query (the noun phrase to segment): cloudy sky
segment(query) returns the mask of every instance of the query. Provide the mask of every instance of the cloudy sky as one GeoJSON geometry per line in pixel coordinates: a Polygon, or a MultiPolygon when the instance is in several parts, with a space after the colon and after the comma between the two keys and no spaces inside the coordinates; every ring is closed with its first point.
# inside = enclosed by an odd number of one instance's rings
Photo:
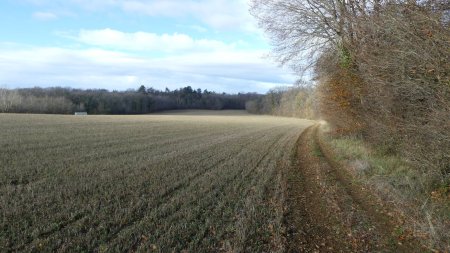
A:
{"type": "Polygon", "coordinates": [[[121,90],[136,88],[140,85],[162,89],[166,87],[172,89],[187,85],[222,92],[265,92],[272,87],[288,85],[295,81],[295,77],[286,69],[282,69],[267,56],[270,51],[270,46],[248,11],[249,7],[248,0],[0,0],[0,86],[10,88],[40,86],[58,86],[80,88],[101,88],[121,90]]]}

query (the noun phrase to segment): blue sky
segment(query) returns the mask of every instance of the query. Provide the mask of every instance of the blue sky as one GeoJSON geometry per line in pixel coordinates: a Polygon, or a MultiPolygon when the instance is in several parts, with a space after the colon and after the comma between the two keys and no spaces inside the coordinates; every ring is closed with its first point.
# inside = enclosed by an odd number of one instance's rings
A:
{"type": "Polygon", "coordinates": [[[40,86],[58,86],[78,88],[101,88],[123,90],[143,85],[160,89],[168,88],[172,89],[188,85],[193,87],[224,92],[265,92],[270,88],[292,84],[296,80],[290,71],[281,68],[268,57],[270,47],[261,30],[257,28],[255,21],[248,12],[249,6],[248,0],[0,0],[0,86],[10,88],[40,86]]]}

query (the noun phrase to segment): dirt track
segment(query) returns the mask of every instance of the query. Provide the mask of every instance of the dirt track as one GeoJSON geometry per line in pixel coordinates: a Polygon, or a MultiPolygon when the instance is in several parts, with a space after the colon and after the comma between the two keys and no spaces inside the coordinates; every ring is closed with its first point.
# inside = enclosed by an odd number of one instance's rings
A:
{"type": "Polygon", "coordinates": [[[306,129],[298,140],[297,150],[293,152],[293,159],[294,163],[290,168],[287,178],[287,212],[285,216],[285,224],[287,228],[287,252],[424,252],[418,242],[411,239],[406,231],[401,228],[401,222],[395,217],[395,213],[366,189],[360,185],[333,160],[332,152],[318,137],[318,125],[306,129]]]}

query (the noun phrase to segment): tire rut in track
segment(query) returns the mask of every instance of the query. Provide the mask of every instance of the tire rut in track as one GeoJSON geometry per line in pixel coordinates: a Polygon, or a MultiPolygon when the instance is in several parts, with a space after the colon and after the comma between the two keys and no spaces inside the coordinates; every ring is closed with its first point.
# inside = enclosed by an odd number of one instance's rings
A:
{"type": "Polygon", "coordinates": [[[287,209],[284,220],[287,231],[287,252],[423,252],[418,242],[413,240],[399,241],[397,231],[401,229],[401,225],[393,218],[388,206],[378,201],[376,197],[352,179],[338,163],[334,161],[329,149],[318,137],[318,124],[305,130],[298,139],[297,146],[293,151],[292,158],[293,162],[286,176],[287,187],[286,200],[287,209]]]}

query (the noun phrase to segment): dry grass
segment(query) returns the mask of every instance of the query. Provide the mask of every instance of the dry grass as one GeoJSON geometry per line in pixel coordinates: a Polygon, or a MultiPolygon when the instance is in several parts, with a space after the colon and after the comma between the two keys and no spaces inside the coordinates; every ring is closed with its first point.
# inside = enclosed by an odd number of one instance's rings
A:
{"type": "Polygon", "coordinates": [[[26,115],[0,114],[0,251],[65,251],[88,252],[135,251],[139,252],[156,251],[179,251],[186,250],[191,252],[220,251],[282,251],[282,197],[280,169],[290,159],[289,155],[301,131],[312,123],[296,119],[251,116],[241,113],[226,112],[227,117],[190,113],[183,115],[179,113],[137,116],[91,116],[83,117],[48,115],[26,115]]]}
{"type": "MultiPolygon", "coordinates": [[[[415,168],[405,159],[397,155],[389,154],[380,146],[376,148],[371,148],[360,139],[353,137],[335,137],[331,139],[328,135],[328,140],[334,149],[335,153],[337,159],[346,164],[348,168],[355,178],[368,185],[376,191],[377,195],[387,202],[396,206],[405,223],[405,226],[413,231],[416,237],[423,239],[423,243],[428,245],[429,249],[439,249],[445,251],[450,249],[450,236],[449,232],[450,224],[450,189],[448,185],[434,185],[430,186],[429,178],[420,171],[412,169],[415,168]]],[[[327,131],[327,127],[323,128],[327,131]]]]}

